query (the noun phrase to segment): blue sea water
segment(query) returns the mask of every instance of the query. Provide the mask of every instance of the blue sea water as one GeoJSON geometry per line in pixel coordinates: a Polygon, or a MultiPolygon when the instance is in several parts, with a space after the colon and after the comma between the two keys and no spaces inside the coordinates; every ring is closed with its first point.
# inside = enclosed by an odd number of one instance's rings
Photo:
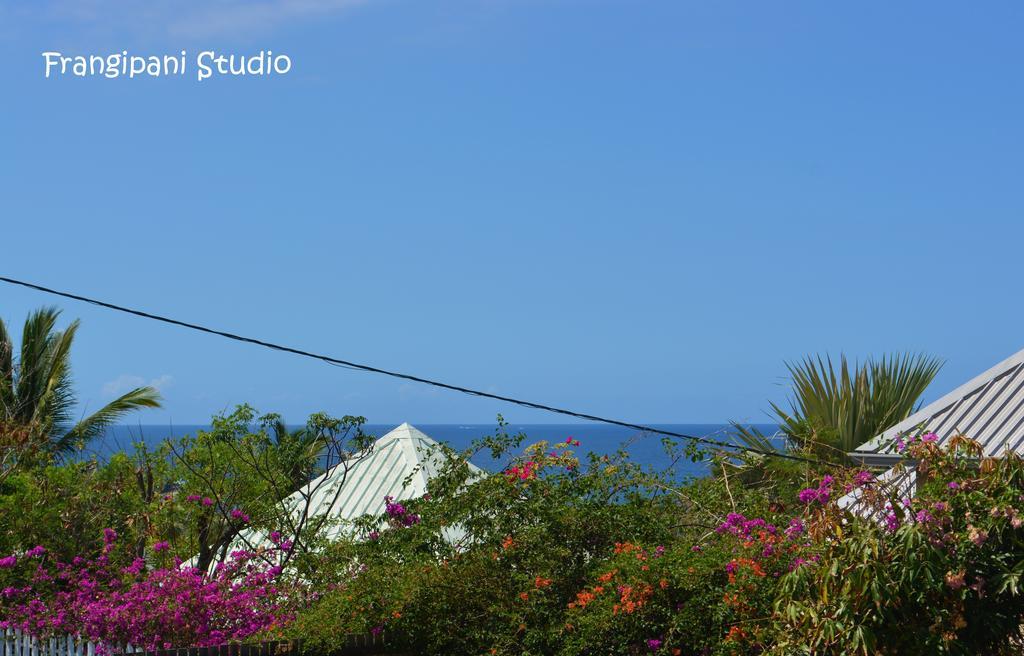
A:
{"type": "MultiPolygon", "coordinates": [[[[705,475],[708,465],[703,462],[693,463],[685,459],[673,464],[663,447],[661,434],[641,433],[632,429],[611,425],[591,423],[572,424],[509,424],[505,430],[510,434],[525,433],[524,446],[538,441],[559,442],[571,437],[582,444],[574,450],[580,455],[589,451],[599,454],[611,454],[625,445],[632,460],[646,466],[660,470],[670,469],[676,478],[705,475]]],[[[153,447],[168,438],[178,438],[208,429],[209,425],[118,425],[110,428],[104,436],[92,444],[90,450],[101,458],[120,450],[130,450],[135,442],[142,442],[153,447]]],[[[475,439],[495,434],[497,427],[493,424],[414,424],[417,428],[436,440],[459,450],[469,447],[475,439]]],[[[649,424],[653,428],[726,442],[735,442],[733,428],[726,424],[649,424]]],[[[367,433],[379,437],[396,427],[392,424],[369,424],[363,427],[367,433]]],[[[502,467],[502,462],[492,461],[487,453],[474,458],[475,464],[492,471],[502,467]]],[[[753,426],[769,436],[777,430],[777,425],[760,424],[753,426]]]]}

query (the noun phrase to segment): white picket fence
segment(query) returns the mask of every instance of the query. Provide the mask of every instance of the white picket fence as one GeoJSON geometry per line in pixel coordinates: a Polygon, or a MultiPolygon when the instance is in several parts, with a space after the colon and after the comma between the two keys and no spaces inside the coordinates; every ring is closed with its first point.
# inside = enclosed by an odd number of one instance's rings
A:
{"type": "MultiPolygon", "coordinates": [[[[0,652],[0,656],[96,656],[97,650],[96,643],[82,640],[73,636],[65,636],[40,639],[27,635],[20,630],[7,629],[3,632],[0,652]]],[[[108,653],[141,653],[145,650],[129,645],[108,648],[108,653]]]]}

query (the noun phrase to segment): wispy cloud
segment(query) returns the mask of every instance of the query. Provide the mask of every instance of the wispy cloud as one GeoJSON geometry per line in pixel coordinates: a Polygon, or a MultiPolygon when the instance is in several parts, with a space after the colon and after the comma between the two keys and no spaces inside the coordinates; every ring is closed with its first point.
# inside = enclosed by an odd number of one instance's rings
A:
{"type": "Polygon", "coordinates": [[[376,0],[208,0],[204,2],[182,2],[178,0],[150,0],[144,3],[133,0],[52,0],[38,3],[30,10],[40,19],[48,22],[67,23],[90,26],[104,32],[130,31],[135,34],[162,34],[168,37],[188,39],[198,39],[214,37],[234,37],[243,38],[263,35],[275,29],[303,20],[319,18],[343,13],[376,0]]]}
{"type": "Polygon", "coordinates": [[[265,33],[278,26],[303,19],[316,18],[349,10],[368,3],[370,0],[269,0],[262,2],[251,2],[231,0],[209,4],[169,24],[169,33],[173,36],[182,36],[188,38],[202,38],[226,34],[247,35],[265,33]]]}
{"type": "Polygon", "coordinates": [[[113,398],[124,394],[131,390],[139,387],[148,386],[153,387],[162,392],[173,383],[174,379],[172,375],[164,374],[148,381],[144,378],[140,376],[129,374],[121,374],[120,376],[104,384],[101,391],[104,397],[113,398]]]}

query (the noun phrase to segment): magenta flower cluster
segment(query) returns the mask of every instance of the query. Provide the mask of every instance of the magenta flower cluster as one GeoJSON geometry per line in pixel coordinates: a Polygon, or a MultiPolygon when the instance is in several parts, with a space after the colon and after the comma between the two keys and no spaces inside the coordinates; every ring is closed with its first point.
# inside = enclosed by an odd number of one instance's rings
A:
{"type": "Polygon", "coordinates": [[[832,476],[826,474],[822,479],[817,488],[807,488],[801,491],[798,495],[799,501],[805,504],[810,504],[816,502],[823,505],[828,503],[831,493],[831,486],[834,481],[832,476]]]}
{"type": "Polygon", "coordinates": [[[934,433],[928,433],[918,436],[912,436],[908,439],[904,440],[902,435],[897,437],[895,443],[897,451],[902,452],[911,447],[916,443],[925,444],[933,444],[938,442],[938,436],[934,433]]]}
{"type": "Polygon", "coordinates": [[[717,533],[728,533],[745,538],[750,538],[756,531],[763,530],[771,535],[775,535],[778,531],[777,527],[760,518],[751,519],[747,519],[744,515],[736,513],[729,513],[725,521],[716,528],[717,533]]]}
{"type": "Polygon", "coordinates": [[[402,504],[396,501],[390,496],[385,496],[385,512],[389,519],[393,522],[401,526],[408,527],[416,524],[420,522],[419,515],[412,513],[402,504]]]}
{"type": "MultiPolygon", "coordinates": [[[[282,625],[292,619],[287,609],[288,594],[276,584],[282,570],[247,552],[236,552],[230,560],[209,574],[175,560],[173,566],[148,570],[145,560],[136,557],[128,566],[117,566],[112,558],[118,535],[111,529],[104,529],[105,551],[92,561],[77,557],[70,563],[21,560],[28,586],[5,588],[0,598],[0,629],[15,628],[40,637],[51,635],[78,635],[103,645],[130,644],[152,650],[186,646],[212,646],[244,640],[282,625]]],[[[38,546],[23,555],[41,560],[46,550],[38,546]]],[[[154,552],[167,550],[167,542],[154,544],[154,552]]]]}

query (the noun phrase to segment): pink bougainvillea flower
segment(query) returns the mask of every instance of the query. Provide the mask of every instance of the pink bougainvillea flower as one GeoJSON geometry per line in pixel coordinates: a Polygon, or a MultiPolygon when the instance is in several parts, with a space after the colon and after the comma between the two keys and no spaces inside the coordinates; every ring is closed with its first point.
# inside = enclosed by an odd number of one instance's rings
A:
{"type": "Polygon", "coordinates": [[[855,475],[853,479],[853,483],[857,486],[862,486],[866,485],[874,480],[874,477],[872,473],[867,471],[860,471],[855,475]]]}
{"type": "MultiPolygon", "coordinates": [[[[1,592],[5,602],[1,624],[37,636],[56,633],[80,636],[102,644],[131,644],[151,650],[184,646],[206,647],[244,640],[290,621],[291,615],[285,610],[288,598],[276,583],[281,567],[266,568],[263,560],[236,557],[209,573],[182,564],[179,558],[171,568],[148,569],[143,558],[135,558],[127,568],[114,565],[109,549],[91,561],[77,556],[71,563],[53,562],[49,568],[33,563],[34,573],[25,572],[31,584],[20,589],[10,585],[1,592]]],[[[103,537],[112,546],[117,538],[115,530],[106,529],[103,537]]],[[[0,561],[18,565],[14,556],[0,561]]],[[[163,543],[158,543],[153,549],[159,551],[163,543]]]]}

